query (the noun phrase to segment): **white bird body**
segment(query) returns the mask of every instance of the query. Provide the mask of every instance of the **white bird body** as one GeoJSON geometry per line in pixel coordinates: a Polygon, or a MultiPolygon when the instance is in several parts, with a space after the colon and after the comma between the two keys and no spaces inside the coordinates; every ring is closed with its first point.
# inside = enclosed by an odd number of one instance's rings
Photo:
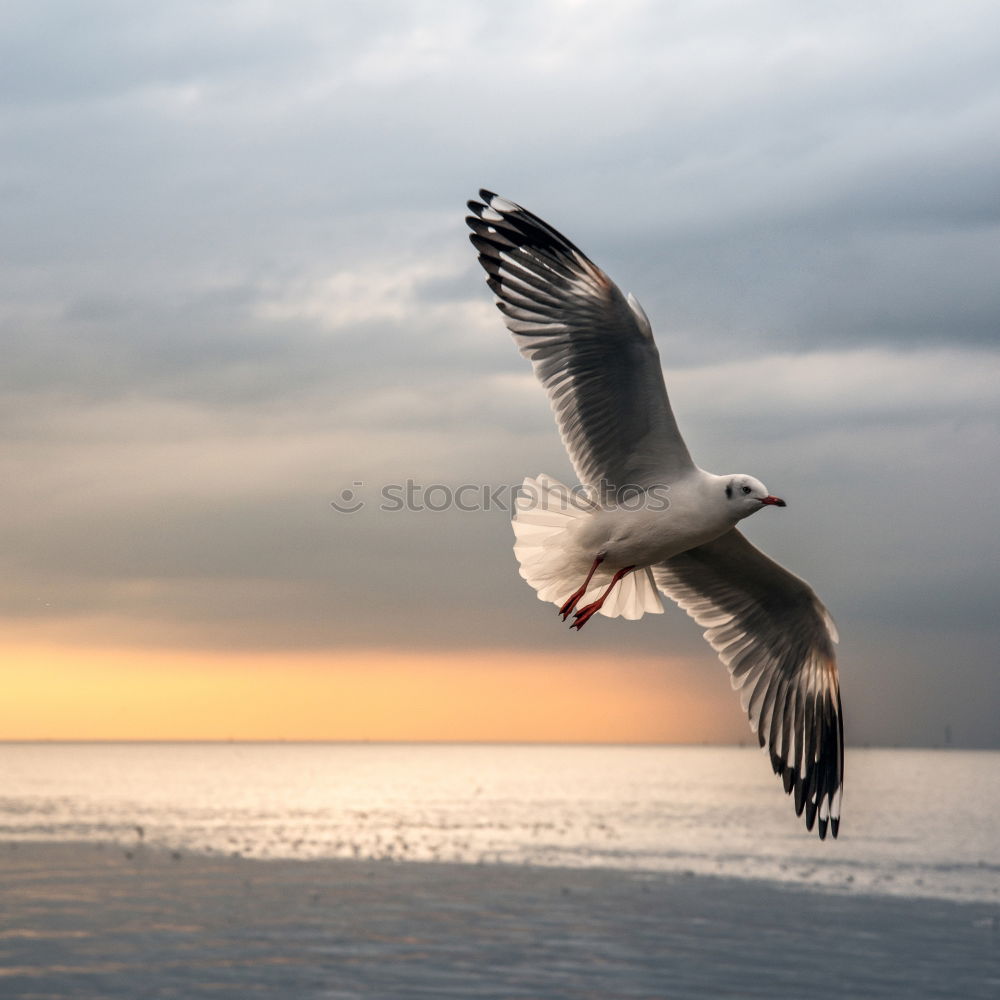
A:
{"type": "Polygon", "coordinates": [[[736,528],[738,522],[766,506],[786,506],[758,480],[745,474],[714,475],[694,465],[670,407],[651,326],[641,307],[567,239],[532,213],[485,190],[481,202],[469,201],[471,237],[509,330],[548,394],[563,441],[584,489],[574,491],[545,475],[525,479],[513,520],[520,574],[578,630],[595,614],[633,619],[662,611],[661,593],[671,598],[706,630],[704,634],[729,670],[751,725],[811,830],[818,817],[820,836],[838,832],[843,773],[843,734],[833,621],[809,586],[751,546],[736,528]]]}
{"type": "MultiPolygon", "coordinates": [[[[523,544],[514,547],[527,579],[532,582],[533,568],[544,562],[544,574],[565,580],[563,598],[573,590],[599,556],[602,562],[593,575],[589,592],[607,584],[617,571],[630,567],[636,571],[646,569],[716,538],[735,526],[738,521],[760,507],[755,504],[751,510],[736,510],[724,498],[727,480],[697,468],[650,499],[640,493],[613,505],[577,503],[572,516],[546,520],[552,531],[530,533],[523,544]]],[[[537,480],[527,479],[521,490],[533,502],[516,506],[514,525],[516,534],[526,519],[531,523],[531,511],[536,509],[535,497],[542,492],[535,484],[544,480],[556,488],[543,508],[549,515],[565,506],[570,489],[546,476],[540,476],[537,480]]],[[[617,604],[605,604],[599,612],[611,618],[623,613],[617,604]]]]}

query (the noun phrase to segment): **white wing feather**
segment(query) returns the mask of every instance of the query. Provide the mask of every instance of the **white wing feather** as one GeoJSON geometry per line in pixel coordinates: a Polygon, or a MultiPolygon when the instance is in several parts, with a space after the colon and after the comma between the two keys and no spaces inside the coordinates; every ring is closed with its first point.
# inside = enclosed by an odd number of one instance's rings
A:
{"type": "Polygon", "coordinates": [[[471,237],[507,325],[523,355],[529,358],[550,399],[562,439],[582,485],[615,489],[669,482],[694,468],[670,408],[657,349],[647,317],[633,297],[626,298],[614,283],[571,242],[528,211],[485,190],[480,192],[483,202],[469,201],[471,237]]]}
{"type": "Polygon", "coordinates": [[[727,668],[761,746],[767,747],[774,770],[783,780],[785,791],[793,795],[797,814],[804,812],[810,831],[818,817],[820,838],[826,835],[828,823],[834,836],[838,833],[844,766],[843,731],[838,675],[833,645],[838,638],[831,617],[809,586],[752,546],[735,528],[719,538],[652,567],[657,586],[707,631],[703,634],[727,668]]]}

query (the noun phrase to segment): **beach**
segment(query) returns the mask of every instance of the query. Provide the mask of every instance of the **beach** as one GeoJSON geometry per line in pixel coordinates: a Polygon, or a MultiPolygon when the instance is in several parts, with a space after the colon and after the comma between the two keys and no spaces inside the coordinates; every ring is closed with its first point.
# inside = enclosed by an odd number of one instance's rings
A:
{"type": "Polygon", "coordinates": [[[1000,930],[996,905],[822,891],[761,881],[679,874],[519,866],[351,860],[264,860],[153,849],[143,844],[47,843],[0,844],[0,995],[11,1000],[262,997],[386,1000],[417,998],[531,998],[535,1000],[731,998],[994,998],[1000,994],[1000,930]]]}

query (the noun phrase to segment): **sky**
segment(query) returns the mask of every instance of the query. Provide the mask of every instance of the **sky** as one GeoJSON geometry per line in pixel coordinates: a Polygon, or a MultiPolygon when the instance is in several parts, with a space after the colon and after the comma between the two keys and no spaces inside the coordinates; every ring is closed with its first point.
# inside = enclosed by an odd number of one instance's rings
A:
{"type": "Polygon", "coordinates": [[[503,327],[465,234],[465,202],[484,186],[525,205],[563,231],[643,305],[654,326],[675,412],[696,461],[712,472],[750,472],[790,504],[743,522],[749,539],[811,583],[836,618],[848,744],[1000,747],[1000,545],[994,519],[1000,490],[1000,8],[990,2],[546,2],[134,3],[11,2],[0,12],[0,262],[0,481],[4,485],[0,528],[0,739],[487,739],[716,742],[751,738],[724,669],[680,610],[634,622],[601,618],[572,634],[518,576],[509,521],[510,488],[539,471],[573,482],[544,395],[503,327]],[[465,510],[443,507],[462,485],[465,510]]]}

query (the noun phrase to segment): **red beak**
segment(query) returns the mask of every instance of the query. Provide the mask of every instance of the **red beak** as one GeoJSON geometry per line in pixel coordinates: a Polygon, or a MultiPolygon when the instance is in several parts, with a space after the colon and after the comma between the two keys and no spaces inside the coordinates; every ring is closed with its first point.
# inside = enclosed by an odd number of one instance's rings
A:
{"type": "Polygon", "coordinates": [[[762,505],[772,505],[780,507],[784,507],[787,506],[786,502],[782,499],[775,496],[771,496],[769,495],[761,500],[762,505]]]}

